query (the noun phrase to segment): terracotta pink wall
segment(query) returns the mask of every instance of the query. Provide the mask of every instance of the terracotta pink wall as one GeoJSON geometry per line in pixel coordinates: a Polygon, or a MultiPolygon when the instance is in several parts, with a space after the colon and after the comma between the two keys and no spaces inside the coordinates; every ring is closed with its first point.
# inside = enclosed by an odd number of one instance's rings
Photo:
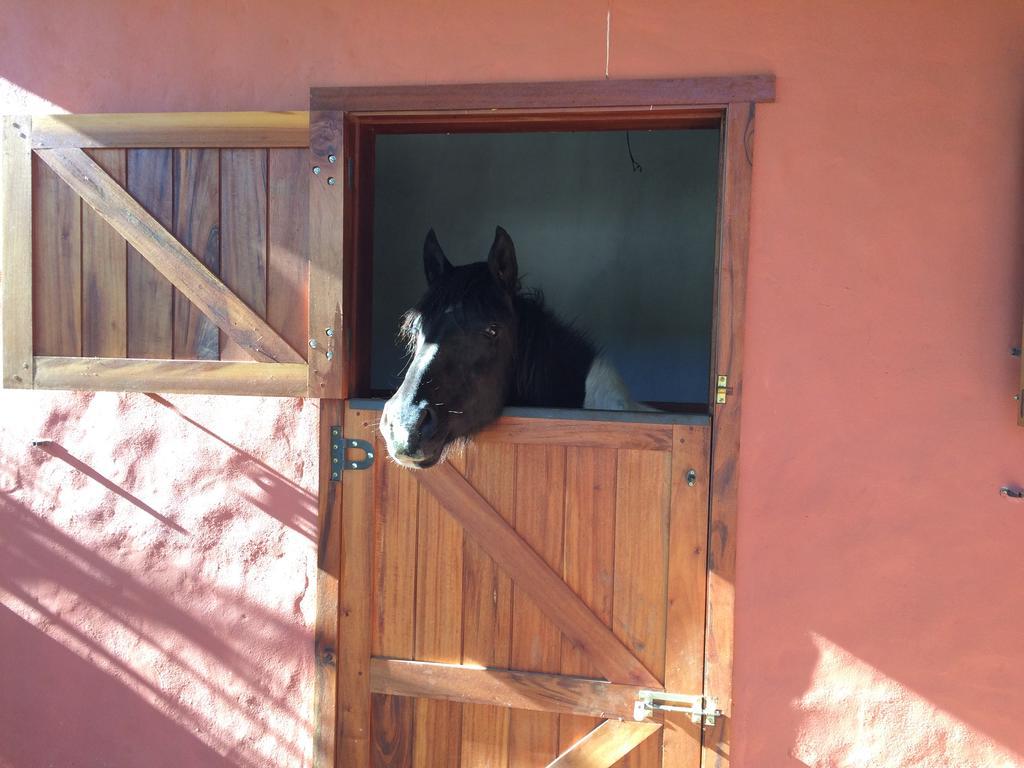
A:
{"type": "MultiPolygon", "coordinates": [[[[7,4],[0,15],[0,77],[70,111],[304,108],[309,84],[597,78],[606,72],[605,24],[611,10],[611,77],[775,72],[779,102],[759,109],[753,201],[739,542],[734,765],[741,766],[1024,766],[1024,557],[1024,507],[996,495],[1002,483],[1024,482],[1024,431],[1014,425],[1017,364],[1007,352],[1020,338],[1024,273],[1021,260],[1024,7],[1015,2],[692,2],[579,0],[569,3],[241,3],[228,10],[206,3],[7,4]]],[[[142,396],[2,393],[2,488],[0,763],[29,766],[83,751],[114,764],[142,763],[141,752],[188,764],[295,765],[308,748],[309,645],[314,406],[287,401],[177,397],[172,407],[142,396]],[[59,439],[49,456],[25,445],[37,430],[59,439]]],[[[25,96],[8,86],[8,104],[25,96]]]]}

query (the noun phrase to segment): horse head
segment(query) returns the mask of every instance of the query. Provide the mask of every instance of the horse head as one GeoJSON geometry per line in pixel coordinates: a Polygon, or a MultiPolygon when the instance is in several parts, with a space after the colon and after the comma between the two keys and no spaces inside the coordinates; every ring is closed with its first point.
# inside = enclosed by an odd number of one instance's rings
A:
{"type": "Polygon", "coordinates": [[[518,272],[514,244],[505,230],[498,226],[487,261],[454,267],[446,257],[432,229],[427,235],[422,253],[428,289],[421,299],[404,317],[401,332],[411,356],[402,384],[385,405],[380,425],[390,455],[402,466],[426,469],[441,460],[447,447],[454,441],[469,436],[498,417],[510,394],[516,350],[517,319],[514,299],[518,290],[518,272]]]}

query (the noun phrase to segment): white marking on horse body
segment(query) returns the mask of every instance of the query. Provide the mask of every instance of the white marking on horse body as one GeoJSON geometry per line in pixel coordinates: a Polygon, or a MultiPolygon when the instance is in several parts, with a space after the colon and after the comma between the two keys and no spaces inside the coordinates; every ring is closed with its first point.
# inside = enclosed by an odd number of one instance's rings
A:
{"type": "Polygon", "coordinates": [[[649,411],[656,410],[632,400],[629,391],[615,367],[605,357],[597,356],[592,363],[586,378],[584,408],[598,410],[649,411]]]}

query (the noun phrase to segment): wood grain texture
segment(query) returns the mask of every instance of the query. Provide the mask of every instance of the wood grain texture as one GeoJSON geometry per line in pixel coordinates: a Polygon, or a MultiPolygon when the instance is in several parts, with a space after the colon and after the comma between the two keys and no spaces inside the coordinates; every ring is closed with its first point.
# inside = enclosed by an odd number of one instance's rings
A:
{"type": "MultiPolygon", "coordinates": [[[[173,357],[173,285],[129,242],[127,269],[127,355],[132,358],[164,359],[173,357]]],[[[127,191],[153,218],[165,227],[173,225],[173,157],[171,149],[144,149],[127,151],[127,191]]]]}
{"type": "MultiPolygon", "coordinates": [[[[376,656],[388,656],[409,659],[414,657],[414,641],[419,488],[413,474],[390,461],[381,461],[379,498],[374,529],[374,540],[372,653],[376,656]]],[[[412,759],[414,702],[406,697],[375,695],[373,699],[372,728],[372,766],[410,766],[412,759]]],[[[385,449],[378,434],[376,440],[377,455],[384,456],[385,449]]]]}
{"type": "MultiPolygon", "coordinates": [[[[87,356],[124,358],[127,354],[127,243],[114,229],[88,206],[82,206],[82,355],[87,356]]],[[[126,185],[126,151],[121,149],[96,149],[88,151],[89,156],[113,179],[121,186],[126,185]]]]}
{"type": "MultiPolygon", "coordinates": [[[[421,486],[418,503],[415,658],[419,660],[457,663],[461,661],[462,633],[462,589],[463,531],[455,520],[444,511],[436,498],[421,486]]],[[[413,766],[457,766],[460,761],[461,737],[461,705],[447,701],[417,700],[415,706],[415,734],[413,756],[413,766]]]]}
{"type": "MultiPolygon", "coordinates": [[[[261,318],[266,318],[267,277],[267,151],[263,149],[223,149],[221,153],[221,278],[226,286],[251,310],[261,318]]],[[[228,360],[245,359],[249,355],[227,333],[221,336],[221,359],[228,360]]]]}
{"type": "MultiPolygon", "coordinates": [[[[512,610],[512,582],[477,543],[467,536],[464,543],[463,580],[463,663],[506,668],[510,662],[512,610]]],[[[515,473],[515,447],[508,443],[471,444],[466,450],[466,479],[508,523],[514,521],[515,473]]],[[[463,707],[461,763],[465,768],[476,766],[491,766],[498,768],[508,765],[509,711],[501,707],[469,704],[463,707]]]]}
{"type": "Polygon", "coordinates": [[[474,436],[474,442],[489,442],[512,443],[524,445],[555,445],[602,448],[617,448],[624,447],[649,450],[669,450],[671,446],[671,424],[589,421],[566,419],[542,419],[511,416],[504,416],[474,436]]]}
{"type": "Polygon", "coordinates": [[[340,560],[342,497],[341,483],[331,481],[331,442],[342,435],[332,433],[332,428],[341,428],[344,424],[344,402],[336,400],[322,400],[320,404],[319,435],[319,479],[318,486],[316,623],[314,641],[313,730],[313,768],[334,768],[337,742],[336,737],[338,709],[338,669],[339,647],[338,641],[340,560]]]}
{"type": "Polygon", "coordinates": [[[33,265],[32,272],[34,353],[44,355],[81,355],[81,218],[79,197],[56,174],[37,158],[34,165],[32,229],[33,265]]]}
{"type": "Polygon", "coordinates": [[[548,764],[548,768],[607,768],[615,764],[661,728],[660,724],[648,721],[637,722],[606,720],[553,761],[548,764]]]}
{"type": "Polygon", "coordinates": [[[556,623],[560,630],[587,654],[604,677],[614,682],[652,687],[659,686],[658,681],[572,591],[561,578],[472,487],[449,464],[441,464],[429,470],[417,473],[417,479],[434,497],[442,500],[445,508],[512,579],[516,586],[535,598],[535,603],[546,611],[549,618],[556,623]]]}
{"type": "Polygon", "coordinates": [[[308,320],[309,230],[308,204],[309,186],[308,152],[304,149],[271,149],[268,154],[268,192],[267,321],[291,346],[304,356],[308,355],[307,332],[308,320]]]}
{"type": "Polygon", "coordinates": [[[177,147],[306,147],[308,143],[308,113],[304,111],[287,112],[204,112],[50,115],[36,117],[32,135],[32,147],[37,148],[80,147],[172,148],[177,147]]]}
{"type": "Polygon", "coordinates": [[[310,112],[310,122],[308,167],[321,167],[321,174],[309,174],[309,239],[315,246],[310,249],[309,272],[309,310],[308,339],[316,339],[317,347],[309,351],[309,396],[314,397],[348,397],[348,392],[343,373],[343,361],[347,353],[344,343],[343,311],[345,252],[345,215],[343,123],[344,115],[339,112],[310,112]],[[329,338],[324,331],[329,327],[334,331],[329,338]],[[337,158],[335,163],[328,162],[331,155],[337,158]],[[332,186],[327,181],[332,178],[337,182],[332,186]]]}
{"type": "MultiPolygon", "coordinates": [[[[566,448],[559,446],[531,446],[517,446],[516,464],[515,529],[524,542],[540,556],[551,570],[561,574],[562,564],[566,448]]],[[[511,663],[512,668],[555,673],[559,671],[562,637],[558,627],[547,615],[548,596],[530,592],[516,583],[513,592],[513,621],[511,663]]],[[[556,716],[536,712],[512,711],[510,718],[509,741],[509,760],[511,765],[539,765],[547,763],[558,754],[558,720],[556,716]]]]}
{"type": "Polygon", "coordinates": [[[2,336],[2,383],[5,388],[26,388],[31,386],[33,371],[32,222],[33,216],[31,136],[32,120],[29,116],[3,116],[0,137],[0,275],[0,332],[2,336]]]}
{"type": "MultiPolygon", "coordinates": [[[[667,570],[671,456],[668,452],[619,450],[616,486],[616,512],[613,623],[613,630],[659,680],[663,679],[665,655],[667,570]]],[[[624,758],[622,765],[629,768],[657,768],[660,764],[660,735],[646,740],[624,758]]]]}
{"type": "MultiPolygon", "coordinates": [[[[610,626],[612,619],[614,557],[616,450],[570,447],[566,449],[563,575],[564,580],[602,622],[610,626]]],[[[598,725],[592,718],[564,716],[559,720],[559,750],[564,751],[598,725]]],[[[561,652],[561,672],[570,675],[594,675],[597,670],[587,656],[563,637],[561,652]]]]}
{"type": "Polygon", "coordinates": [[[725,713],[731,713],[738,466],[742,396],[742,359],[749,235],[750,191],[752,167],[754,106],[750,104],[729,105],[724,131],[718,277],[715,325],[714,373],[727,375],[734,392],[725,405],[715,405],[711,479],[711,519],[710,523],[706,639],[705,695],[714,696],[725,713]]]}
{"type": "Polygon", "coordinates": [[[311,110],[333,110],[356,112],[570,108],[625,106],[721,105],[739,101],[774,101],[774,75],[748,75],[740,76],[658,79],[606,80],[514,83],[481,83],[415,86],[366,86],[311,89],[311,110]]]}
{"type": "Polygon", "coordinates": [[[305,390],[302,380],[306,373],[306,364],[234,362],[120,358],[37,356],[35,360],[35,389],[68,389],[94,391],[118,391],[274,396],[301,397],[305,390]]]}
{"type": "MultiPolygon", "coordinates": [[[[176,149],[174,153],[174,193],[175,199],[173,235],[214,274],[220,274],[220,151],[213,149],[176,149]]],[[[184,359],[220,360],[220,342],[218,329],[184,294],[174,289],[174,357],[184,359]]]]}
{"type": "Polygon", "coordinates": [[[724,115],[724,105],[713,107],[688,107],[666,106],[645,107],[561,108],[476,112],[459,111],[376,113],[362,113],[350,116],[359,129],[370,131],[378,135],[392,133],[495,133],[559,131],[677,129],[718,128],[724,115]]]}
{"type": "Polygon", "coordinates": [[[102,216],[180,290],[255,360],[268,362],[302,362],[302,358],[183,246],[163,226],[107,175],[81,149],[48,149],[37,152],[48,165],[92,207],[102,216]]]}
{"type": "MultiPolygon", "coordinates": [[[[371,701],[369,667],[371,652],[373,528],[376,488],[380,476],[381,462],[376,462],[370,470],[345,473],[342,481],[341,536],[338,608],[338,689],[341,693],[337,722],[337,765],[343,768],[365,768],[371,761],[370,716],[371,701]]],[[[373,441],[377,415],[346,408],[344,437],[373,441]]]]}
{"type": "MultiPolygon", "coordinates": [[[[708,428],[675,426],[673,440],[668,560],[667,611],[665,649],[665,688],[670,691],[694,694],[703,691],[704,627],[706,600],[708,508],[710,484],[709,471],[711,433],[708,428]],[[688,485],[687,476],[691,468],[695,473],[694,485],[688,485]]],[[[696,766],[700,765],[702,728],[684,714],[665,712],[664,717],[663,766],[696,766]]]]}
{"type": "Polygon", "coordinates": [[[415,697],[438,698],[463,703],[485,704],[548,713],[582,714],[600,718],[632,719],[634,702],[641,688],[634,686],[624,686],[593,679],[554,674],[381,658],[374,658],[371,663],[371,685],[375,692],[415,697]]]}

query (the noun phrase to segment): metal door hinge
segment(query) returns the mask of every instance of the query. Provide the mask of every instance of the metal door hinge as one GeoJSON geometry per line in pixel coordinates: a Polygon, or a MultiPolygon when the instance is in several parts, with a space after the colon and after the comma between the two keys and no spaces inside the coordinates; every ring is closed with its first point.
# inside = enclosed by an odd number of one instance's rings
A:
{"type": "Polygon", "coordinates": [[[728,395],[733,394],[733,388],[728,386],[728,375],[718,375],[717,379],[715,401],[716,404],[726,404],[728,395]]]}
{"type": "Polygon", "coordinates": [[[341,479],[343,470],[366,470],[374,465],[374,449],[372,444],[367,441],[351,438],[343,438],[341,426],[331,426],[330,454],[331,464],[330,472],[332,481],[337,481],[341,479]],[[357,459],[347,456],[347,449],[355,449],[364,451],[363,458],[357,459]]]}
{"type": "Polygon", "coordinates": [[[722,711],[718,707],[716,699],[699,695],[675,694],[662,691],[641,690],[634,704],[634,719],[638,721],[644,720],[654,711],[660,711],[681,712],[689,715],[692,722],[709,726],[715,726],[716,718],[722,715],[722,711]]]}

